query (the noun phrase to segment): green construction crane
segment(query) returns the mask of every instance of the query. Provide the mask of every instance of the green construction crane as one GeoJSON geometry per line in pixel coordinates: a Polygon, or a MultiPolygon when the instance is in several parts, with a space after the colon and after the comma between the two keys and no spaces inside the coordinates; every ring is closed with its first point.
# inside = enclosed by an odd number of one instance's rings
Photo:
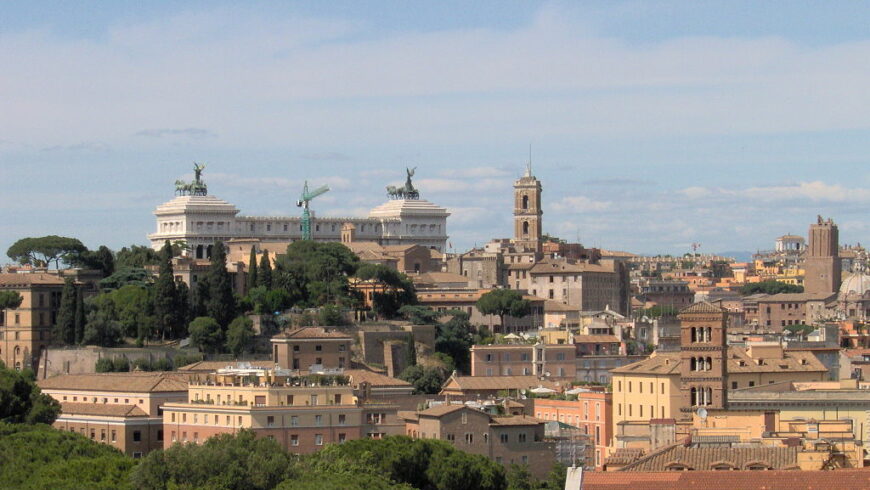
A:
{"type": "Polygon", "coordinates": [[[308,183],[305,180],[304,188],[299,200],[297,202],[297,206],[303,208],[302,221],[302,230],[303,240],[311,240],[311,219],[309,207],[310,201],[330,190],[328,186],[324,185],[312,191],[309,191],[308,183]]]}

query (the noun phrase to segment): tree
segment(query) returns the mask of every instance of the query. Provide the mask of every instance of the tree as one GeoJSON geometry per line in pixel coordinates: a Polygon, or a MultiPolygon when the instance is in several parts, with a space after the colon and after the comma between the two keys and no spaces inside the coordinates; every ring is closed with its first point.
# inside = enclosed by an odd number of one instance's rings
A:
{"type": "Polygon", "coordinates": [[[340,326],[346,324],[346,319],[339,308],[334,305],[325,305],[320,308],[318,312],[318,323],[322,326],[340,326]]]}
{"type": "Polygon", "coordinates": [[[115,265],[117,269],[126,268],[143,268],[148,265],[158,265],[160,261],[158,253],[150,247],[137,245],[133,245],[129,248],[125,247],[118,251],[115,260],[115,265]]]}
{"type": "Polygon", "coordinates": [[[60,404],[49,396],[43,394],[35,383],[30,370],[29,374],[6,368],[0,361],[0,422],[33,424],[37,423],[52,424],[60,413],[60,404]]]}
{"type": "Polygon", "coordinates": [[[176,326],[178,319],[177,311],[178,305],[174,275],[172,263],[172,249],[169,240],[166,240],[160,252],[160,257],[159,274],[155,284],[154,305],[154,312],[157,328],[160,333],[161,338],[165,339],[168,333],[170,335],[177,330],[176,326]]]}
{"type": "Polygon", "coordinates": [[[745,296],[759,293],[770,294],[768,295],[783,293],[802,293],[804,290],[802,286],[797,286],[774,280],[761,281],[763,282],[745,284],[740,290],[740,293],[745,296]]]}
{"type": "Polygon", "coordinates": [[[650,318],[674,317],[680,312],[676,307],[668,305],[655,305],[649,308],[641,310],[641,315],[650,318]]]}
{"type": "Polygon", "coordinates": [[[431,325],[436,323],[441,315],[441,313],[433,310],[429,307],[414,305],[405,305],[400,308],[398,312],[414,325],[431,325]]]}
{"type": "Polygon", "coordinates": [[[108,294],[101,294],[93,298],[90,298],[86,303],[87,314],[82,343],[88,345],[96,345],[110,347],[122,343],[123,335],[123,328],[118,319],[118,311],[113,297],[108,294]]]}
{"type": "Polygon", "coordinates": [[[248,271],[246,279],[246,290],[250,292],[253,289],[258,286],[258,273],[256,255],[255,247],[252,245],[250,253],[248,264],[248,271]]]}
{"type": "Polygon", "coordinates": [[[152,282],[152,277],[149,272],[142,268],[135,268],[123,267],[116,270],[112,275],[100,280],[99,285],[101,291],[111,291],[130,284],[143,287],[150,286],[152,282]]]}
{"type": "Polygon", "coordinates": [[[532,474],[531,474],[527,465],[511,464],[508,469],[506,476],[507,484],[507,490],[535,490],[538,488],[535,484],[535,479],[532,474]]]}
{"type": "Polygon", "coordinates": [[[21,264],[27,264],[39,267],[49,267],[53,261],[58,270],[62,261],[67,264],[79,254],[87,249],[78,239],[51,235],[42,237],[30,238],[23,238],[14,243],[6,252],[9,257],[21,264]]]}
{"type": "Polygon", "coordinates": [[[255,334],[253,327],[253,323],[248,317],[240,316],[233,320],[230,324],[227,332],[226,347],[236,359],[242,354],[251,350],[255,334]]]}
{"type": "Polygon", "coordinates": [[[212,251],[211,262],[206,278],[208,285],[209,296],[206,305],[207,315],[215,320],[222,328],[226,328],[235,316],[235,300],[232,287],[232,281],[226,266],[226,252],[222,242],[216,242],[212,251]]]}
{"type": "Polygon", "coordinates": [[[257,281],[257,285],[266,287],[268,289],[272,289],[272,268],[268,250],[263,250],[259,268],[259,275],[257,281]]]}
{"type": "Polygon", "coordinates": [[[495,289],[480,296],[476,304],[477,309],[484,315],[499,315],[501,328],[505,329],[505,316],[509,315],[516,318],[527,316],[531,310],[531,305],[529,301],[524,299],[518,291],[510,289],[495,289]]]}
{"type": "Polygon", "coordinates": [[[173,331],[173,338],[179,338],[184,337],[187,333],[186,328],[192,318],[191,311],[191,305],[190,290],[185,282],[180,281],[176,283],[176,330],[173,331]]]}
{"type": "Polygon", "coordinates": [[[60,303],[56,319],[54,338],[60,342],[65,344],[70,345],[75,343],[75,327],[76,299],[77,293],[75,285],[72,278],[68,277],[65,280],[62,291],[60,303]]]}
{"type": "Polygon", "coordinates": [[[411,280],[405,275],[389,267],[379,264],[364,263],[360,265],[355,274],[355,278],[359,281],[366,282],[374,288],[372,303],[372,310],[380,317],[391,318],[397,315],[403,306],[417,304],[415,288],[411,280]]]}
{"type": "Polygon", "coordinates": [[[343,244],[331,242],[326,243],[304,240],[291,243],[287,249],[287,253],[279,258],[272,278],[274,287],[281,287],[293,296],[296,304],[303,306],[316,306],[345,303],[349,301],[348,277],[354,274],[359,264],[359,258],[343,244]]]}
{"type": "Polygon", "coordinates": [[[130,362],[126,357],[120,356],[112,359],[113,369],[114,372],[130,372],[130,362]]]}
{"type": "Polygon", "coordinates": [[[409,334],[407,339],[406,358],[406,366],[417,366],[417,356],[416,345],[413,334],[409,334]]]}
{"type": "Polygon", "coordinates": [[[430,367],[419,365],[415,365],[407,367],[398,377],[398,378],[410,383],[414,386],[416,394],[439,394],[444,383],[449,378],[449,374],[445,369],[438,367],[430,367]]]}
{"type": "Polygon", "coordinates": [[[437,328],[435,344],[435,351],[449,355],[453,361],[457,369],[464,373],[470,373],[470,349],[473,344],[473,340],[471,334],[472,328],[467,314],[457,310],[447,312],[452,315],[451,319],[446,322],[437,324],[437,328]]]}
{"type": "Polygon", "coordinates": [[[114,372],[114,364],[111,358],[102,357],[96,360],[95,366],[95,370],[97,373],[114,372]]]}
{"type": "Polygon", "coordinates": [[[76,301],[74,316],[74,344],[81,344],[84,338],[84,332],[86,320],[85,313],[84,300],[83,298],[84,294],[81,288],[77,288],[76,301]]]}
{"type": "Polygon", "coordinates": [[[103,278],[108,277],[114,273],[114,255],[108,247],[104,246],[100,246],[96,251],[85,250],[77,254],[71,258],[71,265],[88,269],[92,269],[101,271],[103,278]]]}
{"type": "Polygon", "coordinates": [[[209,300],[209,285],[207,279],[203,279],[196,283],[195,287],[191,289],[190,312],[190,316],[194,318],[207,315],[207,307],[209,300]]]}
{"type": "Polygon", "coordinates": [[[0,291],[0,310],[11,309],[16,309],[20,306],[23,299],[21,295],[16,291],[4,290],[6,291],[0,291]]]}
{"type": "Polygon", "coordinates": [[[223,332],[219,323],[214,319],[210,317],[198,317],[193,320],[190,325],[188,331],[189,331],[191,344],[195,346],[204,352],[211,353],[215,353],[219,351],[223,343],[223,332]]]}

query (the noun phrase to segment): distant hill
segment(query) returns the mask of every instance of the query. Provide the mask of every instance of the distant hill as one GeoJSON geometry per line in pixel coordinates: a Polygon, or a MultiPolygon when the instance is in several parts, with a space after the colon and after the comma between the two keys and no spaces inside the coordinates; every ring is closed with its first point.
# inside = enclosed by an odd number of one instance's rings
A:
{"type": "Polygon", "coordinates": [[[734,258],[738,262],[748,262],[752,260],[752,256],[754,252],[750,251],[725,251],[721,252],[717,252],[716,255],[726,257],[730,257],[734,258]]]}

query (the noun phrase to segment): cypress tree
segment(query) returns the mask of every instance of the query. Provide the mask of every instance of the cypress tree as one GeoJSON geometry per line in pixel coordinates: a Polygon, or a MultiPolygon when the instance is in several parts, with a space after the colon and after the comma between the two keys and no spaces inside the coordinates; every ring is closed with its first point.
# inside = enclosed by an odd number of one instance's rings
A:
{"type": "Polygon", "coordinates": [[[268,251],[264,250],[261,260],[259,270],[259,280],[257,284],[259,286],[264,286],[268,289],[272,289],[272,269],[268,251]]]}
{"type": "Polygon", "coordinates": [[[222,242],[216,242],[213,248],[210,267],[207,274],[209,296],[206,306],[207,315],[217,321],[224,331],[235,316],[235,301],[231,277],[226,267],[226,252],[222,242]]]}
{"type": "Polygon", "coordinates": [[[86,321],[85,318],[85,313],[83,301],[83,291],[78,287],[76,297],[76,303],[74,323],[74,342],[77,344],[82,344],[84,337],[84,330],[86,321]]]}
{"type": "Polygon", "coordinates": [[[176,312],[177,302],[177,298],[176,289],[172,264],[172,251],[170,243],[167,239],[160,253],[159,275],[155,285],[154,304],[154,310],[157,329],[161,332],[162,336],[165,340],[167,332],[171,335],[177,322],[177,316],[176,312]]]}
{"type": "Polygon", "coordinates": [[[248,273],[246,279],[246,291],[250,292],[253,289],[258,286],[259,281],[255,247],[253,245],[251,248],[248,265],[248,273]]]}
{"type": "Polygon", "coordinates": [[[407,341],[406,363],[406,367],[417,366],[416,344],[413,335],[409,335],[407,341]]]}
{"type": "Polygon", "coordinates": [[[55,328],[55,339],[65,344],[73,344],[75,341],[75,327],[76,297],[77,293],[73,278],[66,278],[62,292],[55,328]]]}
{"type": "Polygon", "coordinates": [[[191,300],[190,289],[185,282],[178,282],[176,285],[176,311],[177,321],[175,335],[176,339],[187,335],[187,325],[193,317],[191,315],[191,300]]]}
{"type": "Polygon", "coordinates": [[[195,318],[207,315],[207,307],[209,296],[209,286],[207,276],[202,276],[190,291],[190,318],[195,318]]]}

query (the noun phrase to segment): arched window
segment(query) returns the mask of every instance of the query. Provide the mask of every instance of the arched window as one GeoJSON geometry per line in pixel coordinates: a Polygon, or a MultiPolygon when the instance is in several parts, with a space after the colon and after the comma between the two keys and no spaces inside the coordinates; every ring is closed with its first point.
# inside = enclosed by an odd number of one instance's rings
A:
{"type": "Polygon", "coordinates": [[[707,371],[711,371],[712,369],[712,361],[711,357],[707,357],[706,360],[706,366],[705,366],[707,371]]]}
{"type": "Polygon", "coordinates": [[[710,388],[706,388],[706,397],[705,404],[708,405],[712,405],[712,389],[710,388]]]}
{"type": "Polygon", "coordinates": [[[696,357],[695,359],[694,357],[690,359],[690,370],[692,371],[696,371],[697,369],[696,357]]]}
{"type": "Polygon", "coordinates": [[[711,340],[711,330],[713,330],[709,327],[706,328],[706,333],[705,338],[706,342],[710,342],[711,340]]]}
{"type": "Polygon", "coordinates": [[[528,235],[529,233],[529,223],[526,221],[524,221],[522,227],[522,231],[523,235],[528,235]]]}
{"type": "Polygon", "coordinates": [[[207,249],[206,250],[206,257],[204,258],[211,258],[212,256],[213,245],[208,245],[207,249]]]}
{"type": "Polygon", "coordinates": [[[522,209],[528,209],[528,205],[529,201],[528,195],[523,195],[522,200],[522,209]]]}
{"type": "Polygon", "coordinates": [[[693,387],[690,391],[690,406],[694,406],[698,405],[698,401],[697,397],[698,393],[697,394],[697,389],[693,387]]]}
{"type": "Polygon", "coordinates": [[[697,329],[694,327],[692,327],[691,330],[691,342],[695,343],[698,339],[697,338],[697,329]]]}

